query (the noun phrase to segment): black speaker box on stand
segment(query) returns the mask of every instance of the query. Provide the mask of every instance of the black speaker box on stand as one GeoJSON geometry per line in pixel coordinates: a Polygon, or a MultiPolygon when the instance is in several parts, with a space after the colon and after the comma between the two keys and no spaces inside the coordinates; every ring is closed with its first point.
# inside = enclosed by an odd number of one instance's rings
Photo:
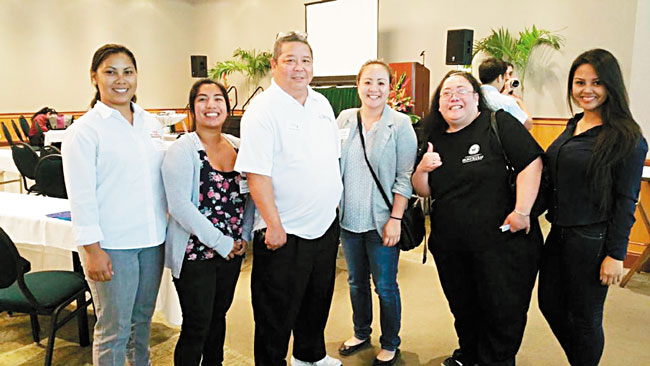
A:
{"type": "Polygon", "coordinates": [[[207,56],[203,56],[191,55],[191,69],[192,77],[198,78],[202,78],[207,77],[207,56]]]}
{"type": "Polygon", "coordinates": [[[467,29],[459,29],[457,30],[448,30],[447,38],[446,59],[446,65],[470,65],[472,60],[473,42],[473,30],[467,29]]]}

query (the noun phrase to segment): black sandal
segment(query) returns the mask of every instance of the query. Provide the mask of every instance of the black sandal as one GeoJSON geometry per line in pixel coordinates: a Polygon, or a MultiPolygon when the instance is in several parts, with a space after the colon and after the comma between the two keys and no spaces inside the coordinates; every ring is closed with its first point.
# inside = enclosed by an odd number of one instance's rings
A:
{"type": "Polygon", "coordinates": [[[339,354],[343,356],[348,356],[353,354],[360,350],[369,346],[370,346],[370,339],[367,339],[362,342],[356,345],[350,346],[344,344],[343,342],[338,350],[339,354]]]}
{"type": "Polygon", "coordinates": [[[400,350],[396,348],[393,358],[390,360],[383,361],[376,358],[375,359],[373,363],[373,366],[391,366],[395,364],[400,354],[400,350]]]}

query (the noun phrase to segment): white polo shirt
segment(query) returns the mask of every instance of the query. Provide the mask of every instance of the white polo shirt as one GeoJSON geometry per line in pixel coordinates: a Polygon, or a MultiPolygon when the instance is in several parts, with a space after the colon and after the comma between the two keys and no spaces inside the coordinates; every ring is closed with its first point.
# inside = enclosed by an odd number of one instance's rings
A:
{"type": "MultiPolygon", "coordinates": [[[[342,182],[339,169],[340,143],[337,126],[331,106],[325,97],[308,87],[308,95],[304,105],[283,90],[272,80],[271,86],[252,101],[242,118],[241,125],[241,143],[234,170],[264,175],[271,177],[275,202],[284,230],[288,233],[307,239],[313,239],[322,236],[332,223],[336,215],[336,210],[342,194],[342,182]]],[[[254,229],[258,230],[267,226],[259,214],[255,219],[254,229]]]]}
{"type": "Polygon", "coordinates": [[[164,147],[161,137],[161,126],[154,117],[133,102],[133,126],[118,111],[98,101],[93,109],[86,113],[68,128],[62,146],[62,154],[65,182],[70,203],[73,229],[77,245],[86,245],[98,242],[103,249],[130,249],[156,246],[164,242],[166,230],[166,200],[162,181],[161,168],[164,147]]]}
{"type": "Polygon", "coordinates": [[[502,109],[509,113],[523,124],[524,124],[528,118],[527,114],[521,109],[514,98],[500,93],[498,89],[491,85],[483,84],[485,85],[481,85],[481,91],[491,111],[495,111],[502,109]]]}

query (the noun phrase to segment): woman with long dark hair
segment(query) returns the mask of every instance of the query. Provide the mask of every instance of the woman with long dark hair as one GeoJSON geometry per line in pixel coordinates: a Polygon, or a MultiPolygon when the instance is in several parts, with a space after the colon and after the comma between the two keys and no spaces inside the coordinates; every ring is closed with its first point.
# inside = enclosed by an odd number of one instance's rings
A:
{"type": "Polygon", "coordinates": [[[125,365],[128,342],[130,364],[139,366],[150,364],[149,349],[150,327],[163,268],[164,246],[167,219],[165,197],[160,169],[163,155],[162,128],[155,118],[135,103],[135,94],[137,86],[137,65],[133,53],[122,45],[108,44],[99,48],[93,56],[90,72],[91,80],[96,89],[91,109],[69,128],[62,145],[63,166],[67,191],[71,207],[72,223],[84,271],[92,293],[97,321],[95,325],[93,348],[93,365],[125,365]]]}
{"type": "Polygon", "coordinates": [[[43,146],[44,140],[44,135],[43,133],[48,131],[51,127],[49,120],[50,115],[59,115],[53,108],[47,107],[43,107],[32,116],[32,123],[30,127],[28,135],[29,135],[30,144],[33,146],[43,146]]]}
{"type": "Polygon", "coordinates": [[[170,217],[167,235],[165,263],[172,270],[173,280],[179,297],[183,318],[181,333],[174,352],[174,364],[178,366],[221,365],[223,361],[223,350],[226,328],[226,314],[232,303],[244,253],[251,235],[254,214],[252,200],[248,200],[247,188],[241,173],[233,170],[239,146],[239,138],[222,133],[222,128],[230,112],[230,105],[225,87],[211,79],[201,79],[192,86],[189,96],[189,107],[196,131],[184,135],[169,148],[164,159],[162,170],[170,217]]]}
{"type": "Polygon", "coordinates": [[[567,102],[571,110],[573,103],[583,110],[568,121],[566,129],[548,148],[547,154],[552,196],[548,217],[553,226],[545,244],[539,284],[539,306],[566,354],[572,366],[593,366],[598,364],[603,351],[604,335],[602,324],[604,303],[609,286],[620,281],[630,232],[634,219],[635,204],[639,194],[641,174],[648,146],[629,110],[627,94],[618,62],[610,52],[602,49],[593,49],[578,56],[570,68],[567,89],[567,102]]]}
{"type": "Polygon", "coordinates": [[[453,71],[443,78],[433,97],[429,116],[425,121],[427,150],[413,174],[412,181],[416,192],[421,196],[431,196],[433,200],[430,213],[431,227],[429,247],[434,257],[443,289],[454,317],[459,348],[442,363],[446,366],[471,365],[514,365],[526,323],[526,316],[541,254],[542,235],[536,217],[531,217],[531,212],[538,190],[542,168],[541,149],[522,124],[507,112],[499,111],[493,115],[487,107],[476,80],[470,73],[453,71]],[[512,191],[504,153],[510,162],[516,176],[516,192],[512,191]],[[496,121],[499,141],[491,126],[492,115],[496,121]]]}

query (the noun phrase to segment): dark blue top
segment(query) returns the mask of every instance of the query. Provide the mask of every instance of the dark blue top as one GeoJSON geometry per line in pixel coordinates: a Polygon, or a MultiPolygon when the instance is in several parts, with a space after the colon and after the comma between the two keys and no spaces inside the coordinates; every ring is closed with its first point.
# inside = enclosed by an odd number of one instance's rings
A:
{"type": "Polygon", "coordinates": [[[641,176],[648,147],[646,140],[642,137],[636,147],[629,156],[613,167],[613,186],[610,194],[613,194],[611,209],[605,212],[599,210],[600,195],[591,191],[587,171],[597,138],[603,127],[599,125],[573,137],[577,123],[584,116],[581,112],[568,121],[566,129],[547,149],[547,163],[552,191],[551,203],[547,217],[552,224],[565,227],[586,225],[607,222],[606,249],[608,256],[621,261],[625,258],[630,230],[634,222],[635,205],[639,196],[641,176]]]}

